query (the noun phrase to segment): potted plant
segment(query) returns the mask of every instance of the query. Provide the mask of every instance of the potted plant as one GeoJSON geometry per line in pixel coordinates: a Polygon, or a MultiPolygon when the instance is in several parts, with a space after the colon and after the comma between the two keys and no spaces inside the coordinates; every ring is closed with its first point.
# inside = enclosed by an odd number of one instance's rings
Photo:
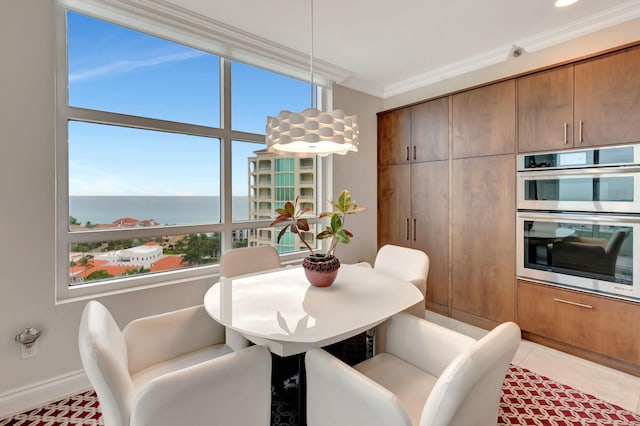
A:
{"type": "Polygon", "coordinates": [[[310,227],[308,220],[305,215],[311,212],[311,208],[301,208],[298,203],[299,197],[293,202],[287,201],[283,209],[275,209],[280,214],[269,226],[285,225],[278,234],[277,240],[278,244],[282,237],[288,229],[293,233],[298,235],[303,243],[310,251],[310,255],[303,260],[303,267],[308,280],[313,286],[326,287],[332,284],[336,277],[340,263],[334,254],[338,243],[348,244],[354,235],[344,227],[347,215],[354,214],[362,211],[367,208],[357,205],[352,199],[348,190],[343,190],[338,198],[337,202],[330,201],[333,210],[319,214],[318,218],[330,217],[330,221],[326,228],[317,234],[316,239],[323,239],[332,238],[326,253],[316,253],[314,250],[300,234],[301,231],[309,231],[310,227]]]}

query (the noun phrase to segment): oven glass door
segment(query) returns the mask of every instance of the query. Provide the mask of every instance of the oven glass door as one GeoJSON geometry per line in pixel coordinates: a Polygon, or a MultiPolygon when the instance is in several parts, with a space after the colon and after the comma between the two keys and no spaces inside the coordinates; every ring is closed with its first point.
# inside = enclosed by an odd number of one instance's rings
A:
{"type": "Polygon", "coordinates": [[[636,258],[640,253],[636,236],[640,230],[640,218],[612,216],[521,212],[518,215],[518,227],[517,231],[518,243],[518,276],[525,278],[529,278],[627,297],[640,298],[640,284],[634,274],[634,268],[638,261],[636,258]]]}
{"type": "Polygon", "coordinates": [[[518,170],[547,169],[561,169],[614,166],[640,164],[640,144],[631,145],[581,150],[566,150],[554,152],[548,152],[521,154],[518,157],[518,170]]]}
{"type": "Polygon", "coordinates": [[[520,172],[518,176],[518,209],[611,212],[631,213],[640,212],[640,170],[636,167],[627,167],[608,169],[590,169],[559,171],[520,172]]]}

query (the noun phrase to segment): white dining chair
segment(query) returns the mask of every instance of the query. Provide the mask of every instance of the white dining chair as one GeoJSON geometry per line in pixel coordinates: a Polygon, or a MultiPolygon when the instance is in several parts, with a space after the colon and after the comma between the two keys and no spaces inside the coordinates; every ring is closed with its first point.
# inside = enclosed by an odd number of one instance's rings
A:
{"type": "Polygon", "coordinates": [[[307,377],[307,425],[314,426],[486,426],[496,424],[502,385],[509,365],[520,343],[520,329],[514,322],[502,323],[479,341],[406,313],[399,313],[389,320],[384,351],[352,368],[321,349],[312,349],[307,352],[305,361],[307,377]]]}
{"type": "MultiPolygon", "coordinates": [[[[400,278],[411,283],[419,289],[424,299],[426,294],[427,280],[430,262],[429,257],[423,251],[411,248],[388,244],[386,244],[379,249],[374,262],[373,268],[377,271],[400,278]]],[[[379,352],[384,345],[386,330],[386,322],[381,324],[369,332],[369,336],[373,338],[373,347],[374,353],[379,352]]],[[[420,318],[425,319],[425,301],[423,300],[406,309],[405,311],[420,318]]],[[[361,262],[355,265],[365,267],[372,267],[368,262],[361,262]]]]}
{"type": "MultiPolygon", "coordinates": [[[[256,247],[244,247],[227,250],[221,257],[220,262],[220,272],[221,278],[231,278],[243,275],[265,271],[281,267],[279,253],[273,246],[258,246],[256,247]]],[[[240,346],[249,344],[248,340],[233,330],[227,328],[226,333],[226,340],[240,346]]]]}
{"type": "MultiPolygon", "coordinates": [[[[377,254],[373,268],[377,271],[391,275],[405,280],[410,282],[418,288],[424,297],[426,294],[427,280],[429,269],[429,257],[422,250],[388,244],[381,247],[377,254]]],[[[408,312],[422,318],[425,316],[425,308],[424,301],[423,301],[407,309],[408,312]]]]}
{"type": "Polygon", "coordinates": [[[107,308],[97,301],[90,301],[85,307],[81,318],[78,339],[81,360],[86,373],[97,394],[105,426],[230,425],[269,425],[271,405],[271,358],[268,350],[261,346],[234,348],[225,343],[225,328],[210,318],[202,305],[134,320],[121,331],[107,308]]]}
{"type": "Polygon", "coordinates": [[[222,254],[220,261],[220,272],[221,276],[229,278],[256,272],[279,268],[281,265],[278,251],[273,246],[259,246],[257,247],[247,247],[231,249],[222,254]]]}

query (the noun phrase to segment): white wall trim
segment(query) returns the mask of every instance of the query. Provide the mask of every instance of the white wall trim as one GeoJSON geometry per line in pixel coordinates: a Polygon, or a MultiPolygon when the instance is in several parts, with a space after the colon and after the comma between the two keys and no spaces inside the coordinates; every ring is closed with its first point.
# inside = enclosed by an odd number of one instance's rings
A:
{"type": "MultiPolygon", "coordinates": [[[[588,17],[537,35],[517,41],[513,43],[524,48],[525,52],[532,52],[552,46],[640,17],[640,0],[631,0],[620,5],[605,10],[600,13],[588,17]]],[[[483,68],[508,60],[513,45],[507,45],[470,57],[464,60],[450,64],[385,87],[383,93],[383,98],[394,96],[483,68]]]]}
{"type": "Polygon", "coordinates": [[[0,418],[4,418],[16,414],[23,412],[86,390],[91,389],[91,386],[83,370],[79,370],[10,391],[0,395],[0,418]]]}

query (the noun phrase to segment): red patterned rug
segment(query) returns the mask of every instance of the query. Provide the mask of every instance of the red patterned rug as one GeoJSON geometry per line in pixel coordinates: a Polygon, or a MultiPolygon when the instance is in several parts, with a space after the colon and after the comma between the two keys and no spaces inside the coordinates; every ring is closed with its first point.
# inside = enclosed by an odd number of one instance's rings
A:
{"type": "Polygon", "coordinates": [[[640,415],[631,412],[565,385],[553,381],[523,368],[512,365],[506,375],[499,410],[498,425],[589,426],[607,426],[640,425],[640,415]]]}
{"type": "MultiPolygon", "coordinates": [[[[586,426],[623,426],[640,425],[640,415],[633,413],[562,384],[556,382],[517,366],[511,366],[505,379],[499,411],[498,425],[586,426]]],[[[98,402],[94,392],[88,391],[0,421],[0,426],[62,426],[83,425],[94,426],[103,425],[98,402]]],[[[285,401],[280,401],[274,396],[272,425],[282,426],[296,423],[297,416],[291,412],[291,406],[285,401]]]]}

